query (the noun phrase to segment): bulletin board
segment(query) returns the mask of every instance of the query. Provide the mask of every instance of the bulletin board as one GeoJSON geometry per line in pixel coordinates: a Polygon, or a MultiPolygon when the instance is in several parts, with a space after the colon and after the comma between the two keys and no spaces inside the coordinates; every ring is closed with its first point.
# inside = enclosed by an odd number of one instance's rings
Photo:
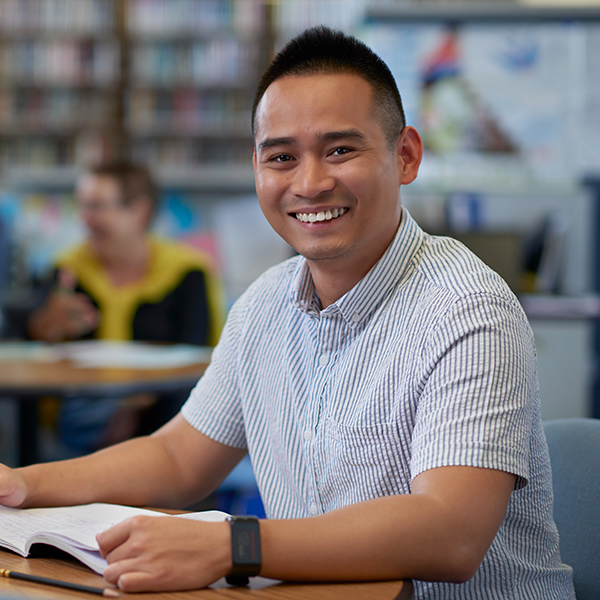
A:
{"type": "Polygon", "coordinates": [[[397,82],[404,103],[408,123],[417,127],[425,142],[425,155],[419,179],[423,185],[439,184],[453,188],[484,184],[519,187],[572,183],[591,173],[600,173],[600,10],[544,10],[515,6],[509,9],[469,2],[459,9],[418,2],[419,8],[373,11],[359,35],[389,66],[397,82]]]}

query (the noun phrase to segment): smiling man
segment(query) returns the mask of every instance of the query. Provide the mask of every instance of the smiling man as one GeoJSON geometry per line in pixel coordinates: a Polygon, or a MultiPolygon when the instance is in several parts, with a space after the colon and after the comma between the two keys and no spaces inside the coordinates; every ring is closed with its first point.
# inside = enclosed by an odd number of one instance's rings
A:
{"type": "Polygon", "coordinates": [[[398,196],[399,185],[409,183],[416,177],[422,151],[420,138],[413,128],[405,127],[391,144],[374,109],[371,84],[359,75],[341,72],[324,76],[320,74],[280,77],[269,85],[257,106],[254,122],[257,149],[254,158],[257,192],[262,210],[276,232],[309,261],[312,277],[315,282],[323,308],[337,300],[362,279],[383,254],[397,231],[402,212],[398,196]]]}
{"type": "Polygon", "coordinates": [[[392,76],[383,62],[358,40],[324,28],[305,31],[282,50],[265,74],[257,92],[253,114],[256,187],[260,205],[271,225],[300,254],[264,273],[234,305],[209,368],[179,415],[156,433],[74,461],[0,471],[0,501],[13,507],[104,501],[148,505],[182,506],[211,492],[247,451],[252,459],[268,519],[210,523],[141,517],[118,524],[98,537],[109,564],[104,577],[126,591],[199,588],[225,575],[240,583],[244,576],[258,574],[279,579],[332,581],[413,578],[418,598],[574,599],[570,568],[561,563],[553,519],[549,457],[541,424],[533,338],[524,313],[504,282],[457,241],[426,235],[401,206],[399,188],[416,179],[423,147],[417,130],[405,124],[401,101],[392,76]]]}

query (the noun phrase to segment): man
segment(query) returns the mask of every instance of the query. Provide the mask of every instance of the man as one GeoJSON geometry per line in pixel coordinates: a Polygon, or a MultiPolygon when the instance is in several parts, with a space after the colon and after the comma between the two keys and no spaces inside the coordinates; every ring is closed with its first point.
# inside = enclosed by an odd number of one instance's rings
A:
{"type": "MultiPolygon", "coordinates": [[[[0,497],[6,505],[26,506],[104,501],[141,505],[183,505],[210,492],[248,449],[269,519],[260,522],[261,575],[288,580],[350,580],[413,578],[419,598],[574,598],[570,568],[561,564],[552,513],[550,467],[540,419],[532,335],[519,304],[502,280],[454,240],[428,237],[399,205],[399,187],[416,179],[423,149],[417,130],[405,125],[399,96],[389,69],[364,44],[323,27],[303,33],[282,50],[265,74],[257,92],[254,116],[256,190],[267,220],[301,255],[269,270],[253,284],[232,309],[211,364],[179,415],[155,434],[67,463],[32,467],[0,475],[0,497]]],[[[98,536],[109,565],[105,577],[127,591],[199,587],[242,569],[231,547],[236,528],[226,523],[177,523],[161,518],[127,520],[98,536]]]]}
{"type": "MultiPolygon", "coordinates": [[[[42,304],[27,319],[25,336],[50,342],[90,338],[113,340],[130,340],[215,345],[222,326],[223,303],[220,283],[210,257],[184,244],[151,236],[149,229],[158,201],[158,190],[147,168],[125,161],[101,163],[83,174],[78,181],[76,192],[78,208],[87,233],[85,242],[63,253],[59,258],[52,288],[42,304]]],[[[127,399],[106,398],[101,400],[80,398],[64,401],[59,414],[59,429],[62,439],[76,453],[87,453],[139,433],[150,433],[178,412],[186,396],[181,394],[160,395],[141,394],[127,399]]]]}

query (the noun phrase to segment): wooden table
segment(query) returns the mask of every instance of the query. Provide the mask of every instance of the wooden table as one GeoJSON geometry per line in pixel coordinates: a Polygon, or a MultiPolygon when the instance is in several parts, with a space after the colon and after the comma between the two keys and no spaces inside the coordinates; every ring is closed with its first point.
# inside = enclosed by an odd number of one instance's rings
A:
{"type": "MultiPolygon", "coordinates": [[[[253,578],[250,588],[235,588],[227,586],[224,580],[220,580],[207,589],[180,592],[132,594],[123,594],[124,600],[140,597],[144,600],[223,600],[227,599],[250,600],[410,600],[413,588],[411,582],[392,581],[357,583],[323,584],[286,584],[262,578],[253,578]]],[[[36,557],[25,559],[9,551],[0,550],[0,567],[41,576],[97,587],[103,587],[104,580],[87,568],[59,551],[44,547],[43,553],[36,557]]],[[[0,595],[18,599],[61,600],[78,599],[92,600],[95,595],[11,579],[0,578],[0,595]]]]}
{"type": "Polygon", "coordinates": [[[37,401],[41,396],[76,397],[112,397],[124,396],[142,392],[176,392],[190,390],[205,371],[208,363],[200,363],[183,367],[159,369],[105,368],[83,368],[67,360],[49,363],[17,360],[0,362],[0,397],[14,398],[18,403],[19,425],[19,465],[31,464],[39,460],[37,442],[38,432],[37,401]]]}

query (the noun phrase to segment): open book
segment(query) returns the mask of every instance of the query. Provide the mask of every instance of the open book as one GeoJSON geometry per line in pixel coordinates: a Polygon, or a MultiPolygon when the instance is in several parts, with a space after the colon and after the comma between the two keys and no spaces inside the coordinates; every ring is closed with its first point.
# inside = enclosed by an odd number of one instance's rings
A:
{"type": "MultiPolygon", "coordinates": [[[[95,536],[102,531],[127,518],[138,515],[159,516],[168,516],[156,511],[117,505],[97,503],[93,504],[67,507],[24,509],[17,509],[0,506],[0,546],[13,551],[24,557],[28,556],[32,545],[39,543],[51,545],[70,554],[99,574],[103,573],[107,565],[106,560],[101,556],[95,536]]],[[[171,516],[175,518],[183,518],[210,521],[221,521],[226,519],[228,515],[220,511],[205,511],[171,516]]]]}

